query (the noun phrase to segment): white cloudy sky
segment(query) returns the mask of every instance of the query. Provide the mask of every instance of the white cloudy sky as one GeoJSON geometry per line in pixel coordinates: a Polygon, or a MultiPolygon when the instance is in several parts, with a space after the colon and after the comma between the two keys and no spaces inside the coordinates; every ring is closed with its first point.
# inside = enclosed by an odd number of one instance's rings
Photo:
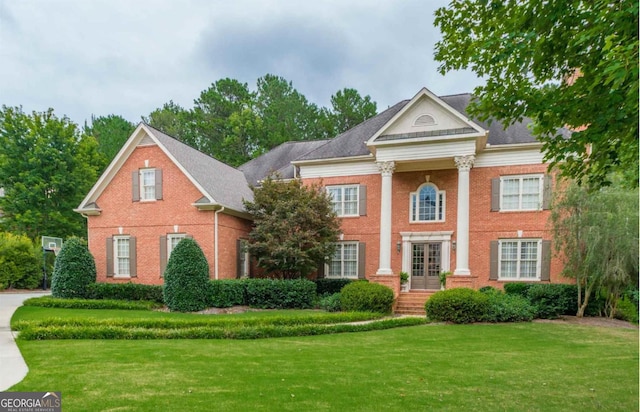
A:
{"type": "Polygon", "coordinates": [[[433,25],[434,9],[447,4],[446,0],[316,0],[312,1],[290,0],[0,0],[0,103],[9,106],[22,105],[25,111],[43,111],[52,106],[58,116],[66,115],[81,125],[93,115],[119,114],[134,122],[169,100],[190,108],[201,91],[220,78],[235,78],[254,87],[257,79],[267,73],[283,76],[312,102],[326,107],[331,95],[345,87],[355,88],[363,95],[370,95],[380,109],[412,96],[424,85],[439,95],[470,92],[479,82],[473,74],[462,72],[440,75],[433,59],[434,45],[441,35],[433,25]]]}

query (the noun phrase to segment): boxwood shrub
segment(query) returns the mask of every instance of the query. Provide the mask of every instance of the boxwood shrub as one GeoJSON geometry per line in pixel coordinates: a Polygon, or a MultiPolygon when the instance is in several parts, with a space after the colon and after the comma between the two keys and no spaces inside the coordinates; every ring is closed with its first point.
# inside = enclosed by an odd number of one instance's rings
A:
{"type": "Polygon", "coordinates": [[[163,287],[160,285],[152,285],[130,283],[94,283],[87,286],[86,291],[86,299],[104,299],[134,301],[151,301],[162,304],[164,303],[163,292],[163,287]]]}
{"type": "Polygon", "coordinates": [[[391,289],[383,285],[361,281],[356,281],[350,283],[343,287],[340,293],[340,298],[341,306],[343,311],[366,311],[382,313],[391,313],[394,299],[393,292],[391,289]]]}
{"type": "Polygon", "coordinates": [[[86,294],[88,285],[96,282],[96,268],[94,258],[88,250],[84,241],[78,238],[69,238],[63,245],[55,261],[52,277],[51,288],[52,296],[62,298],[83,298],[86,294]]]}
{"type": "Polygon", "coordinates": [[[544,319],[553,319],[566,314],[575,314],[577,310],[577,288],[575,285],[557,284],[535,284],[528,288],[526,296],[531,303],[537,310],[537,317],[544,319]]]}
{"type": "Polygon", "coordinates": [[[196,241],[190,238],[185,238],[180,241],[171,253],[164,275],[164,283],[163,294],[165,303],[171,311],[188,312],[200,311],[206,308],[209,301],[209,267],[205,256],[196,241]]]}
{"type": "Polygon", "coordinates": [[[343,287],[352,282],[354,280],[342,278],[338,279],[322,278],[315,280],[317,287],[317,294],[320,295],[332,294],[339,293],[343,287]]]}
{"type": "Polygon", "coordinates": [[[487,295],[473,289],[465,288],[455,288],[437,292],[429,298],[425,304],[425,309],[429,320],[434,321],[458,323],[471,323],[483,320],[488,309],[488,299],[487,295]]]}
{"type": "Polygon", "coordinates": [[[247,279],[243,281],[245,288],[245,301],[249,306],[268,309],[278,309],[293,308],[304,309],[313,307],[314,298],[316,297],[316,284],[310,280],[304,279],[285,280],[269,279],[247,279]]]}
{"type": "Polygon", "coordinates": [[[341,293],[335,293],[333,294],[327,294],[321,297],[320,297],[319,301],[318,306],[322,309],[329,312],[337,312],[341,311],[341,293]]]}
{"type": "Polygon", "coordinates": [[[241,280],[211,280],[209,283],[209,292],[208,290],[209,301],[208,306],[212,307],[221,308],[229,307],[237,305],[244,305],[245,303],[244,291],[245,285],[245,281],[241,280]]]}
{"type": "Polygon", "coordinates": [[[487,322],[521,322],[530,321],[534,319],[537,313],[536,307],[531,304],[528,299],[516,294],[506,294],[501,291],[495,290],[486,292],[485,293],[488,299],[487,311],[482,319],[487,322]]]}
{"type": "Polygon", "coordinates": [[[505,283],[503,286],[505,293],[510,294],[514,294],[522,296],[527,298],[527,290],[534,285],[530,283],[514,282],[509,283],[505,283]]]}

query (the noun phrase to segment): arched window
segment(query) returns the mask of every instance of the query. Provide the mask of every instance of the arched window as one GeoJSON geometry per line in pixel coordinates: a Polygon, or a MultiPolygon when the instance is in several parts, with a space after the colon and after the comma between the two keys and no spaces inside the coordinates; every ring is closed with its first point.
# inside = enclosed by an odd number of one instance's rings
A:
{"type": "Polygon", "coordinates": [[[422,222],[445,221],[445,192],[440,190],[432,183],[425,183],[419,187],[417,191],[410,194],[411,214],[411,222],[422,222]]]}

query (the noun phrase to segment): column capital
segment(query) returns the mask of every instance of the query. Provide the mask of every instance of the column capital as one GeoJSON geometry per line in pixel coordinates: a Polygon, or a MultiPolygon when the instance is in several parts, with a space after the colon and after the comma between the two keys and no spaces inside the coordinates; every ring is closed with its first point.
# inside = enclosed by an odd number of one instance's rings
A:
{"type": "Polygon", "coordinates": [[[456,156],[454,157],[454,161],[459,171],[464,171],[469,172],[472,167],[475,160],[475,156],[473,155],[466,155],[464,156],[456,156]]]}
{"type": "Polygon", "coordinates": [[[382,176],[391,176],[393,173],[395,169],[395,162],[393,161],[387,161],[385,162],[377,162],[377,166],[382,176]]]}

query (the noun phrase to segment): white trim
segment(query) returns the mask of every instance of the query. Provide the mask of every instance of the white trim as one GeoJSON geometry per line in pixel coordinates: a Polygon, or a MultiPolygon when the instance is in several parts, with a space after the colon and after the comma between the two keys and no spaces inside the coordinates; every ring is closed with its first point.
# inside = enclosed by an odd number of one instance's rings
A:
{"type": "Polygon", "coordinates": [[[499,212],[515,212],[538,211],[542,210],[542,206],[544,193],[544,174],[540,173],[531,173],[533,174],[510,175],[504,175],[500,176],[500,197],[499,212]],[[523,179],[527,178],[538,178],[539,181],[538,186],[538,206],[535,208],[522,208],[522,189],[523,179]],[[503,194],[504,196],[503,185],[505,180],[514,180],[519,178],[519,186],[518,199],[519,207],[514,209],[507,209],[503,207],[503,194]]]}
{"type": "Polygon", "coordinates": [[[120,279],[131,278],[131,245],[130,241],[131,237],[130,235],[118,235],[113,237],[113,261],[114,279],[120,279]],[[129,273],[127,274],[119,274],[119,258],[118,241],[120,240],[127,240],[128,249],[129,269],[128,267],[129,273]]]}
{"type": "Polygon", "coordinates": [[[355,162],[370,161],[374,158],[373,154],[369,153],[370,154],[353,156],[330,158],[313,159],[305,160],[294,160],[290,162],[293,165],[298,165],[296,166],[304,165],[317,164],[336,163],[355,162]]]}
{"type": "MultiPolygon", "coordinates": [[[[400,232],[402,239],[402,271],[411,274],[412,262],[412,256],[411,243],[442,242],[441,259],[441,271],[450,271],[451,267],[450,263],[451,257],[451,238],[454,231],[435,231],[431,232],[400,232]]],[[[408,279],[412,279],[410,275],[408,279]]]]}
{"type": "Polygon", "coordinates": [[[168,261],[172,252],[174,248],[173,246],[172,248],[172,240],[175,239],[180,239],[178,242],[186,237],[186,233],[169,233],[171,234],[167,234],[167,256],[167,261],[168,261]]]}
{"type": "Polygon", "coordinates": [[[541,281],[542,249],[542,238],[516,238],[514,239],[498,239],[498,281],[541,281]],[[520,273],[521,255],[520,250],[523,242],[537,242],[536,259],[536,278],[526,278],[520,277],[520,273]],[[503,242],[516,242],[517,244],[516,260],[517,264],[517,277],[502,277],[502,246],[503,242]]]}
{"type": "Polygon", "coordinates": [[[156,169],[148,167],[148,161],[145,161],[145,168],[138,169],[139,189],[139,201],[144,202],[156,201],[157,197],[155,192],[156,188],[156,175],[155,173],[156,169]],[[153,183],[150,185],[146,185],[149,187],[153,187],[153,197],[147,197],[145,192],[144,177],[147,173],[153,176],[153,183]]]}
{"type": "Polygon", "coordinates": [[[341,265],[340,276],[330,276],[330,262],[325,264],[325,278],[330,279],[358,279],[359,275],[358,271],[359,271],[360,256],[359,255],[359,241],[340,241],[335,243],[341,247],[341,260],[340,258],[341,265]],[[342,247],[346,245],[351,245],[355,246],[356,257],[355,264],[355,276],[344,276],[344,247],[342,247]]]}
{"type": "Polygon", "coordinates": [[[540,149],[540,144],[536,143],[535,145],[525,144],[527,145],[508,145],[511,147],[499,148],[494,146],[486,149],[477,155],[474,163],[474,167],[485,167],[506,166],[519,165],[544,164],[544,155],[540,149]]]}
{"type": "Polygon", "coordinates": [[[346,176],[367,175],[378,174],[379,172],[375,162],[375,159],[371,157],[367,157],[366,159],[357,161],[342,162],[340,163],[327,161],[326,163],[321,163],[317,162],[313,164],[300,164],[299,178],[318,178],[331,177],[346,176]]]}
{"type": "Polygon", "coordinates": [[[416,141],[412,141],[402,145],[398,145],[397,142],[392,142],[388,145],[382,145],[377,147],[376,158],[378,162],[389,161],[413,161],[432,160],[446,158],[451,158],[455,156],[475,155],[476,151],[476,143],[475,139],[457,139],[448,141],[430,142],[427,144],[420,144],[416,141]]]}

